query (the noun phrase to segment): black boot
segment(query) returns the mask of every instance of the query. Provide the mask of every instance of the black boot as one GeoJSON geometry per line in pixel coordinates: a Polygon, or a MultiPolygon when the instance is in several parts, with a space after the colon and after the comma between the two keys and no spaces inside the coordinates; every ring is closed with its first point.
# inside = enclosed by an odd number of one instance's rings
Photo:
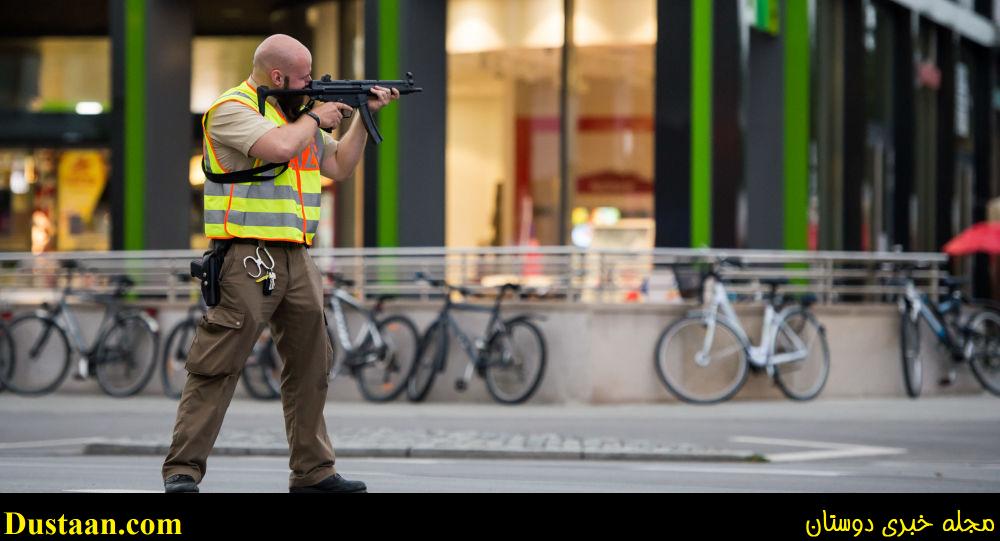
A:
{"type": "Polygon", "coordinates": [[[290,487],[289,493],[367,493],[367,488],[364,482],[358,481],[349,481],[338,474],[334,474],[317,484],[305,487],[290,487]]]}
{"type": "Polygon", "coordinates": [[[194,478],[188,475],[179,474],[168,477],[164,482],[165,493],[198,493],[199,490],[194,478]]]}

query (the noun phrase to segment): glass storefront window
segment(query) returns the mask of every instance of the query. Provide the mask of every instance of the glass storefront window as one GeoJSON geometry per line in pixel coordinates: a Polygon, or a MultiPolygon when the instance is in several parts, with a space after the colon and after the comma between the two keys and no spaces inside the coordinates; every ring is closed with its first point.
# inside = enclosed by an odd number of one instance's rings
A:
{"type": "Polygon", "coordinates": [[[448,246],[481,246],[538,243],[555,244],[559,235],[559,102],[563,13],[561,0],[449,0],[447,25],[448,85],[446,168],[446,241],[448,246]]]}
{"type": "Polygon", "coordinates": [[[556,0],[501,2],[493,0],[450,0],[448,4],[447,43],[449,76],[446,163],[447,232],[446,241],[449,246],[477,246],[527,243],[531,238],[544,242],[558,235],[559,176],[558,149],[559,84],[563,18],[562,3],[556,0]]]}
{"type": "Polygon", "coordinates": [[[560,120],[564,12],[562,2],[555,0],[450,0],[448,4],[447,41],[449,82],[446,161],[447,191],[447,245],[452,246],[559,244],[564,237],[570,242],[577,227],[577,239],[602,238],[602,230],[612,230],[608,238],[621,238],[619,227],[648,232],[640,237],[651,245],[652,221],[654,44],[656,37],[655,0],[634,0],[613,4],[596,0],[580,0],[574,5],[574,56],[569,87],[570,142],[569,149],[569,212],[564,216],[561,209],[560,120]]]}
{"type": "Polygon", "coordinates": [[[0,149],[0,251],[29,251],[33,252],[109,250],[110,246],[110,194],[107,188],[109,155],[107,149],[0,149]]]}
{"type": "Polygon", "coordinates": [[[6,75],[0,79],[0,108],[37,112],[77,112],[81,114],[94,114],[108,111],[110,107],[111,62],[110,41],[108,37],[44,37],[33,39],[0,39],[0,70],[6,75]]]}
{"type": "Polygon", "coordinates": [[[656,21],[655,0],[627,0],[611,3],[600,0],[577,0],[574,14],[575,82],[570,85],[571,95],[570,114],[574,128],[570,148],[570,169],[572,177],[569,204],[578,220],[563,225],[573,227],[569,242],[582,247],[651,248],[653,243],[653,168],[654,101],[656,21]]]}

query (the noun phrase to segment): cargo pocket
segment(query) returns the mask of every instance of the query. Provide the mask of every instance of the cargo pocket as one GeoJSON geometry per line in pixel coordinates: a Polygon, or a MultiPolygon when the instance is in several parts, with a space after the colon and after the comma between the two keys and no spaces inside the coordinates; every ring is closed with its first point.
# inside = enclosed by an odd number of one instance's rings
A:
{"type": "Polygon", "coordinates": [[[185,368],[192,373],[207,376],[235,374],[241,370],[247,356],[241,353],[250,333],[244,328],[247,324],[244,313],[234,309],[217,306],[209,309],[199,325],[185,368]]]}

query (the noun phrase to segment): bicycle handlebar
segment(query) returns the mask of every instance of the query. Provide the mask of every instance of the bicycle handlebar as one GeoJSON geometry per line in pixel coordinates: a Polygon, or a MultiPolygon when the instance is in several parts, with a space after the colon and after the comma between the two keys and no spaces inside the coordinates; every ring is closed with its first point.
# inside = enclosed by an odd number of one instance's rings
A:
{"type": "MultiPolygon", "coordinates": [[[[474,293],[467,288],[460,286],[456,286],[449,284],[443,280],[434,279],[421,272],[417,272],[414,276],[414,280],[420,282],[425,282],[435,287],[443,288],[452,291],[457,291],[466,296],[470,296],[474,293]]],[[[509,290],[517,292],[522,290],[522,285],[508,282],[497,287],[499,295],[502,296],[509,290]]]]}

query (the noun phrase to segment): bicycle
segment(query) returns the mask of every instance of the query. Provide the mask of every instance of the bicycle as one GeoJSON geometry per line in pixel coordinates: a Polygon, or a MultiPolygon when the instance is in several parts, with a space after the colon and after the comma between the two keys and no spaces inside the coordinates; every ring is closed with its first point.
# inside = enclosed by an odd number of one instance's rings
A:
{"type": "Polygon", "coordinates": [[[93,343],[88,346],[83,339],[78,322],[67,300],[73,293],[72,280],[74,271],[79,268],[79,262],[68,260],[60,264],[67,273],[67,283],[58,302],[43,304],[41,309],[14,317],[8,325],[14,353],[10,374],[0,373],[3,384],[13,392],[25,395],[41,395],[54,391],[69,374],[74,355],[79,359],[74,377],[81,380],[95,376],[104,393],[117,397],[131,396],[141,391],[148,383],[155,369],[158,343],[158,323],[143,311],[123,307],[121,301],[135,284],[126,276],[114,276],[111,281],[116,290],[110,295],[84,294],[104,307],[104,315],[93,343]]]}
{"type": "MultiPolygon", "coordinates": [[[[189,309],[187,316],[176,324],[167,335],[160,365],[161,379],[164,395],[179,400],[187,376],[186,363],[199,322],[204,317],[207,309],[203,299],[189,309]]],[[[246,391],[254,398],[262,400],[273,400],[280,397],[280,376],[282,365],[266,328],[257,341],[241,372],[241,381],[246,391]],[[270,348],[269,353],[265,355],[265,348],[270,348]]],[[[179,278],[186,280],[191,278],[186,274],[179,274],[179,278]]]]}
{"type": "Polygon", "coordinates": [[[916,398],[920,395],[923,385],[923,371],[920,356],[920,319],[924,321],[940,344],[950,353],[953,363],[939,384],[944,385],[951,384],[956,375],[955,365],[967,362],[979,383],[992,394],[1000,396],[1000,315],[994,309],[984,308],[967,315],[963,314],[963,307],[977,301],[966,301],[960,290],[964,280],[947,277],[943,281],[947,291],[944,300],[938,303],[933,303],[927,295],[918,291],[911,274],[913,267],[906,267],[906,278],[894,280],[895,284],[904,286],[904,292],[896,298],[900,319],[900,348],[905,388],[909,397],[916,398]]]}
{"type": "Polygon", "coordinates": [[[345,289],[356,286],[354,282],[337,273],[327,272],[323,274],[335,285],[333,292],[325,295],[325,304],[334,316],[333,327],[328,319],[326,324],[329,340],[334,352],[334,362],[329,375],[330,383],[345,373],[355,378],[358,388],[364,398],[374,402],[384,402],[394,400],[402,393],[416,365],[420,347],[420,340],[416,325],[406,316],[397,314],[381,317],[385,303],[398,297],[390,294],[378,295],[372,308],[367,310],[362,301],[349,294],[345,289]],[[362,318],[363,322],[356,336],[352,339],[345,306],[362,318]]]}
{"type": "Polygon", "coordinates": [[[546,343],[541,330],[529,320],[538,316],[520,315],[507,319],[501,319],[501,305],[507,291],[520,291],[520,285],[507,283],[498,287],[495,301],[491,307],[451,302],[451,292],[459,292],[465,297],[471,296],[469,289],[450,285],[443,281],[432,279],[418,272],[415,279],[443,289],[445,293],[444,304],[436,318],[426,330],[421,341],[421,356],[413,376],[407,386],[407,396],[412,401],[419,402],[426,398],[437,374],[445,371],[449,347],[449,334],[457,337],[469,361],[464,375],[455,382],[455,389],[461,392],[466,390],[474,374],[484,378],[489,392],[495,401],[506,404],[518,404],[526,401],[535,393],[541,382],[546,364],[546,343]],[[489,312],[490,316],[482,337],[472,340],[457,326],[451,310],[489,312]]]}
{"type": "Polygon", "coordinates": [[[824,387],[829,373],[829,353],[825,329],[811,313],[812,296],[803,296],[797,306],[786,306],[786,299],[777,293],[778,287],[789,282],[784,278],[765,278],[758,281],[770,287],[766,299],[760,345],[753,345],[733,308],[720,270],[725,266],[743,266],[740,260],[723,258],[716,261],[709,271],[702,273],[699,282],[699,295],[704,306],[705,285],[712,279],[711,301],[707,308],[691,311],[667,327],[659,337],[654,352],[654,364],[660,380],[677,397],[689,403],[706,404],[722,402],[734,396],[744,384],[750,371],[765,372],[789,399],[804,401],[816,397],[824,387]]]}

